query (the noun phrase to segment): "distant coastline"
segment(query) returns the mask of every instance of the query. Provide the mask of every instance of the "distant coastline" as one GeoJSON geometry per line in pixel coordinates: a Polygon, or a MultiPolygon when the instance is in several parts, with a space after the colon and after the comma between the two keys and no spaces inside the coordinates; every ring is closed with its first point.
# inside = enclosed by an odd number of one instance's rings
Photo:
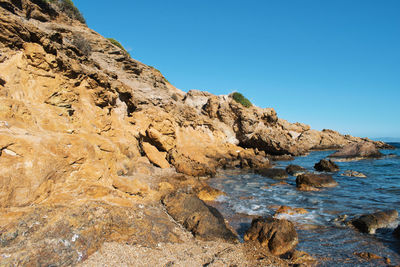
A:
{"type": "Polygon", "coordinates": [[[380,137],[378,138],[371,138],[371,140],[378,141],[382,141],[386,143],[400,143],[400,138],[396,137],[380,137]]]}

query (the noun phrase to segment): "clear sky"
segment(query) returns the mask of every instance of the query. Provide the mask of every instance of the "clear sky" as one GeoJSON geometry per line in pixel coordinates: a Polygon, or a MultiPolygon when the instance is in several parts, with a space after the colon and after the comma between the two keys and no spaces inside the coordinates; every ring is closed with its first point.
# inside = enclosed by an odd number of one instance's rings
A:
{"type": "Polygon", "coordinates": [[[135,59],[159,69],[174,86],[185,91],[192,89],[204,90],[216,94],[227,94],[234,91],[242,92],[257,106],[275,108],[279,116],[292,122],[305,122],[315,129],[331,128],[346,134],[373,137],[400,137],[400,0],[240,0],[139,0],[74,0],[75,4],[85,16],[89,27],[106,37],[112,37],[120,41],[135,59]]]}

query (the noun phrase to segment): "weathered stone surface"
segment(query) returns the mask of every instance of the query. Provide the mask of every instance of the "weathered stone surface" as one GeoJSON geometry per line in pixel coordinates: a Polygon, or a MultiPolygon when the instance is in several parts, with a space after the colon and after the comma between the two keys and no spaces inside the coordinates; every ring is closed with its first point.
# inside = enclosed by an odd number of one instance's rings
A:
{"type": "Polygon", "coordinates": [[[288,177],[288,176],[287,172],[283,169],[271,168],[263,168],[261,169],[257,169],[256,172],[257,173],[263,176],[268,177],[274,179],[284,179],[288,177]]]}
{"type": "Polygon", "coordinates": [[[314,169],[321,172],[336,172],[340,170],[339,166],[332,161],[330,160],[322,159],[322,160],[315,164],[314,169]]]}
{"type": "Polygon", "coordinates": [[[293,250],[298,243],[298,238],[297,233],[292,223],[284,219],[264,218],[257,218],[252,220],[251,227],[247,231],[244,236],[244,241],[257,241],[270,252],[274,255],[281,255],[293,250]]]}
{"type": "Polygon", "coordinates": [[[329,157],[337,159],[351,160],[355,160],[367,158],[378,158],[384,155],[379,151],[377,147],[374,143],[367,142],[363,142],[361,143],[357,143],[348,145],[344,147],[340,150],[330,155],[329,157]]]}
{"type": "Polygon", "coordinates": [[[330,187],[334,187],[338,185],[338,183],[331,177],[333,176],[322,174],[315,174],[308,173],[297,176],[296,181],[296,186],[301,190],[308,190],[314,188],[330,187]]]}
{"type": "Polygon", "coordinates": [[[222,239],[231,242],[237,242],[237,236],[230,230],[226,227],[223,216],[214,208],[207,205],[195,195],[183,193],[175,193],[165,196],[162,201],[165,206],[168,213],[177,221],[190,231],[194,236],[204,240],[213,240],[222,239]]]}
{"type": "Polygon", "coordinates": [[[100,202],[92,202],[76,206],[72,205],[43,206],[28,211],[16,221],[0,229],[0,263],[6,266],[71,266],[84,261],[90,255],[99,249],[104,242],[122,242],[128,244],[145,244],[150,247],[155,246],[160,242],[180,242],[180,236],[175,230],[176,226],[161,209],[147,206],[139,207],[135,205],[131,206],[112,205],[100,202]]]}
{"type": "Polygon", "coordinates": [[[395,221],[398,217],[398,212],[395,210],[385,210],[387,211],[382,211],[371,214],[368,214],[362,215],[358,218],[352,220],[352,225],[362,232],[367,233],[374,234],[377,229],[386,227],[391,223],[395,221]]]}
{"type": "Polygon", "coordinates": [[[166,159],[166,152],[162,152],[158,151],[156,147],[151,145],[150,143],[144,142],[142,144],[142,148],[144,152],[151,162],[157,166],[161,168],[169,168],[170,166],[167,160],[166,159]]]}
{"type": "Polygon", "coordinates": [[[206,185],[201,186],[197,189],[195,191],[199,199],[203,200],[204,201],[213,201],[217,199],[218,197],[227,195],[226,194],[226,193],[222,191],[205,184],[206,185]]]}
{"type": "Polygon", "coordinates": [[[296,165],[288,165],[286,168],[286,172],[291,175],[293,176],[297,176],[305,173],[306,171],[306,169],[300,166],[296,165]]]}

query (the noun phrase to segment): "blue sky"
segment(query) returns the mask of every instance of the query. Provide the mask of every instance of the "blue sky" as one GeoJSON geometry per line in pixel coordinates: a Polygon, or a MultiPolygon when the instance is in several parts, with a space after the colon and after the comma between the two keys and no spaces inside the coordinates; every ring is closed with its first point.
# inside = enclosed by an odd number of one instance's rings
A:
{"type": "Polygon", "coordinates": [[[192,89],[204,90],[216,94],[227,94],[233,91],[240,91],[259,107],[274,107],[279,116],[292,122],[304,122],[319,130],[327,127],[351,135],[374,137],[392,136],[400,137],[400,0],[250,0],[246,1],[224,0],[167,0],[140,1],[136,0],[105,1],[74,0],[76,5],[84,15],[89,27],[106,37],[112,37],[120,41],[130,52],[133,58],[159,69],[174,86],[185,91],[192,89]]]}

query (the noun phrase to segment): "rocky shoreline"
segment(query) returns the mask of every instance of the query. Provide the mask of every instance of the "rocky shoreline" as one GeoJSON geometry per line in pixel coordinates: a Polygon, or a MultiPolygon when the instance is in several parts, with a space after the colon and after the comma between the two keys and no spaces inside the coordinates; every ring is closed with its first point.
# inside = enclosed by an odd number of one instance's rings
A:
{"type": "MultiPolygon", "coordinates": [[[[213,266],[221,263],[253,266],[270,264],[283,266],[311,260],[302,254],[292,253],[289,260],[278,258],[261,247],[235,243],[235,235],[218,211],[208,206],[201,199],[208,200],[222,193],[210,188],[204,181],[215,174],[219,168],[238,168],[252,170],[268,170],[273,160],[302,155],[313,149],[334,149],[362,144],[379,149],[391,148],[387,144],[341,134],[331,130],[317,131],[302,123],[290,123],[278,117],[273,108],[244,107],[230,96],[218,96],[195,90],[185,93],[171,85],[158,70],[134,60],[124,51],[80,22],[67,16],[47,1],[35,0],[0,0],[0,168],[0,261],[3,265],[64,266],[89,263],[100,264],[96,259],[117,250],[136,251],[139,257],[126,259],[140,263],[138,259],[160,252],[165,258],[167,266],[189,264],[186,258],[193,253],[201,254],[193,259],[194,264],[213,266]],[[187,253],[180,253],[178,248],[187,248],[187,253]]],[[[114,263],[128,264],[122,259],[114,259],[114,263]]],[[[150,259],[145,264],[154,265],[156,259],[150,259]]]]}

